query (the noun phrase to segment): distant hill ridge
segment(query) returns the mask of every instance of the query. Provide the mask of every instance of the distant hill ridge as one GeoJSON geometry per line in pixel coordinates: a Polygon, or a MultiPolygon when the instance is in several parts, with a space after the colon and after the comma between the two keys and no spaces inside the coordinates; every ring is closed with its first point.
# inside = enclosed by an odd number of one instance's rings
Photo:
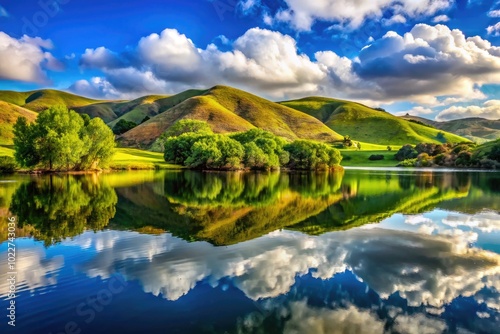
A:
{"type": "Polygon", "coordinates": [[[421,122],[429,125],[441,130],[451,132],[464,137],[470,140],[480,143],[487,141],[499,139],[500,137],[500,120],[491,120],[477,117],[460,119],[441,122],[434,121],[421,117],[409,115],[402,116],[400,117],[406,120],[411,120],[421,122]]]}
{"type": "Polygon", "coordinates": [[[273,102],[241,90],[221,85],[204,90],[191,89],[174,95],[150,95],[131,100],[94,100],[69,93],[50,89],[26,92],[0,91],[0,144],[7,145],[12,143],[12,126],[18,116],[26,116],[31,122],[39,112],[59,103],[80,113],[102,118],[111,128],[121,119],[140,124],[136,127],[120,136],[118,140],[121,146],[131,147],[150,148],[157,138],[174,123],[181,119],[194,119],[206,121],[216,133],[227,133],[247,130],[255,127],[264,129],[291,140],[300,138],[329,142],[341,141],[345,135],[349,135],[353,140],[377,144],[392,145],[415,144],[419,142],[438,142],[442,141],[461,142],[467,139],[447,132],[415,123],[395,116],[382,110],[374,109],[359,103],[323,97],[309,97],[291,101],[273,102]],[[147,115],[151,119],[141,124],[147,115]],[[441,131],[444,137],[437,136],[441,131]]]}
{"type": "MultiPolygon", "coordinates": [[[[443,142],[443,138],[438,136],[441,131],[402,119],[382,110],[374,109],[359,103],[349,101],[320,97],[307,97],[302,99],[280,102],[281,104],[301,111],[319,119],[336,132],[346,135],[363,142],[383,144],[403,145],[409,143],[429,142],[436,143],[443,142]]],[[[443,132],[445,141],[454,142],[468,141],[466,139],[451,133],[443,132]]]]}

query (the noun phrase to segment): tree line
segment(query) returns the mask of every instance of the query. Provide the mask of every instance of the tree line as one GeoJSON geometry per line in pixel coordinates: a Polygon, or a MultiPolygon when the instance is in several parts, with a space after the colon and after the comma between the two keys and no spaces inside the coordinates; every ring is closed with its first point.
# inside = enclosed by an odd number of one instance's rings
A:
{"type": "Polygon", "coordinates": [[[284,139],[264,130],[255,128],[244,132],[226,135],[222,134],[214,134],[207,123],[194,120],[180,120],[168,129],[162,136],[164,143],[164,157],[167,162],[181,165],[195,169],[211,169],[232,170],[245,168],[252,169],[276,169],[283,167],[294,169],[309,170],[329,169],[340,164],[342,158],[340,152],[331,146],[317,142],[305,140],[297,140],[289,143],[284,139]]]}

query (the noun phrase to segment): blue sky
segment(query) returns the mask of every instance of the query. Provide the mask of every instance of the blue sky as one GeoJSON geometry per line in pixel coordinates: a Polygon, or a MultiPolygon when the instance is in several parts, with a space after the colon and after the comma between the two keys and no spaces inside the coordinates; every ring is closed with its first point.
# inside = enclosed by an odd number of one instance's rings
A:
{"type": "Polygon", "coordinates": [[[500,1],[486,0],[356,0],[304,0],[222,0],[166,1],[26,0],[22,1],[0,1],[0,89],[19,90],[54,88],[98,98],[130,98],[153,93],[175,93],[190,88],[225,84],[244,89],[273,100],[319,95],[356,100],[374,106],[381,106],[394,113],[407,113],[442,120],[473,116],[500,119],[500,1]]]}

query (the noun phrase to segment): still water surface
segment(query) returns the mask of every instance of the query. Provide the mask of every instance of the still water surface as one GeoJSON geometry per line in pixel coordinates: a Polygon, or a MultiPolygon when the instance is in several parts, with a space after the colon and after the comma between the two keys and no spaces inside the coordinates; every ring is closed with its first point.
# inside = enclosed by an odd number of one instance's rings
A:
{"type": "Polygon", "coordinates": [[[0,182],[0,333],[392,333],[500,333],[500,173],[468,172],[437,172],[348,170],[334,173],[248,173],[134,172],[86,176],[1,177],[0,182]],[[16,233],[17,299],[16,328],[7,325],[7,219],[14,215],[19,222],[16,233]]]}

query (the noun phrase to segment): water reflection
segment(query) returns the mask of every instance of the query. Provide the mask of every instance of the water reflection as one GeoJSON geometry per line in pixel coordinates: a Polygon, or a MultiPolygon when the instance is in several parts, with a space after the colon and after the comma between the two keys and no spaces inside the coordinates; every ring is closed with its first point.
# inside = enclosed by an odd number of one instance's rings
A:
{"type": "MultiPolygon", "coordinates": [[[[131,284],[138,284],[145,293],[183,305],[183,300],[193,294],[197,303],[205,297],[199,292],[208,287],[217,293],[211,297],[222,303],[239,291],[253,303],[254,311],[250,310],[231,320],[235,329],[228,332],[253,333],[283,332],[288,333],[382,333],[389,328],[390,332],[411,333],[416,329],[429,328],[429,333],[440,333],[449,327],[453,333],[458,327],[474,329],[473,323],[478,322],[491,333],[498,321],[500,290],[500,254],[469,247],[469,240],[459,233],[447,235],[431,235],[370,227],[326,234],[316,237],[290,231],[274,232],[267,236],[227,247],[216,247],[205,242],[187,242],[169,234],[149,235],[124,231],[109,231],[98,233],[85,233],[71,240],[62,241],[60,247],[79,249],[88,255],[71,261],[71,268],[93,280],[104,280],[119,275],[131,284]],[[463,315],[455,310],[466,307],[463,315]]],[[[31,285],[38,287],[56,284],[56,275],[50,273],[51,280],[39,281],[31,285]]],[[[185,332],[202,332],[198,327],[185,332]]],[[[29,255],[20,254],[21,263],[29,255]]],[[[62,263],[51,259],[51,266],[62,263]]],[[[221,314],[221,322],[226,317],[221,314]]]]}
{"type": "Polygon", "coordinates": [[[18,225],[21,228],[28,223],[32,229],[32,234],[36,239],[41,240],[47,245],[58,242],[67,237],[72,237],[80,234],[88,229],[96,231],[103,229],[114,215],[118,198],[113,188],[106,184],[99,181],[92,177],[57,176],[52,175],[44,178],[36,178],[19,186],[13,195],[10,202],[10,212],[17,217],[18,225]]]}
{"type": "MultiPolygon", "coordinates": [[[[26,238],[18,238],[18,300],[23,309],[19,321],[21,333],[61,332],[68,321],[76,321],[86,333],[108,333],[118,329],[121,333],[152,332],[217,333],[498,333],[500,318],[500,229],[498,174],[385,172],[347,171],[343,173],[195,173],[191,172],[131,173],[88,176],[17,177],[14,183],[0,183],[0,204],[5,215],[16,214],[21,224],[19,231],[42,242],[26,238]],[[91,296],[95,296],[114,277],[123,278],[127,286],[90,324],[77,316],[76,307],[91,296]]],[[[9,289],[3,272],[0,276],[0,307],[9,289]]],[[[7,256],[1,256],[0,268],[6,267],[7,256]]],[[[6,243],[1,243],[0,254],[6,253],[6,243]]]]}
{"type": "MultiPolygon", "coordinates": [[[[162,233],[167,231],[186,240],[204,240],[216,245],[229,245],[252,239],[282,228],[291,229],[315,235],[381,221],[397,213],[418,214],[438,208],[474,213],[486,208],[498,211],[500,199],[495,187],[500,179],[497,174],[391,172],[310,173],[204,173],[185,171],[187,172],[133,173],[81,176],[18,177],[15,183],[0,183],[0,210],[17,216],[20,222],[18,236],[31,235],[49,245],[69,237],[74,237],[89,229],[96,231],[106,228],[134,230],[144,233],[162,233]]],[[[6,220],[2,219],[0,230],[1,241],[6,239],[6,220]]]]}
{"type": "Polygon", "coordinates": [[[292,232],[276,232],[265,238],[223,248],[214,247],[207,243],[188,243],[169,235],[155,236],[137,235],[124,237],[127,232],[112,231],[100,234],[87,234],[77,239],[77,243],[94,246],[99,245],[100,249],[91,260],[82,264],[80,268],[90,276],[109,277],[117,271],[128,279],[141,281],[146,291],[170,300],[176,300],[188,293],[197,283],[207,279],[214,285],[224,277],[230,277],[234,285],[244,292],[250,299],[272,298],[288,293],[298,277],[311,273],[312,277],[327,280],[348,269],[385,299],[397,292],[412,306],[426,305],[439,308],[460,296],[473,296],[484,287],[500,288],[500,256],[494,253],[469,247],[469,239],[461,234],[450,236],[432,236],[413,233],[375,228],[348,231],[337,234],[326,234],[319,237],[312,237],[292,232]]]}

